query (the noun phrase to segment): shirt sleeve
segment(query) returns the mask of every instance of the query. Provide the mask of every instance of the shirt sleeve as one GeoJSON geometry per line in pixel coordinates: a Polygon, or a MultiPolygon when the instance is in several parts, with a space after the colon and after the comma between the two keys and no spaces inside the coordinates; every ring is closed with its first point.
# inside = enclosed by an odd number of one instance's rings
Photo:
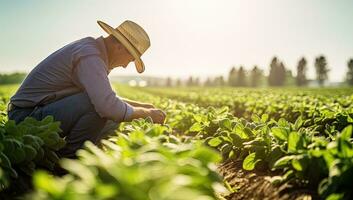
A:
{"type": "Polygon", "coordinates": [[[97,55],[92,55],[81,58],[75,69],[78,80],[81,85],[87,93],[94,107],[97,112],[101,117],[110,119],[114,121],[119,122],[126,121],[131,115],[133,111],[132,106],[126,103],[119,98],[112,89],[110,83],[108,79],[104,61],[97,55]]]}

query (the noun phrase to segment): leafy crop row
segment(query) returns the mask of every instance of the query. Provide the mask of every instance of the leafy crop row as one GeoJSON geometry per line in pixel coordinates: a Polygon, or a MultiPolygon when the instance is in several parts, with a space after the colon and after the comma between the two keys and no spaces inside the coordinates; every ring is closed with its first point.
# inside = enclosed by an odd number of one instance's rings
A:
{"type": "MultiPolygon", "coordinates": [[[[266,113],[271,118],[276,120],[283,118],[290,122],[295,122],[299,115],[303,119],[311,119],[306,125],[323,125],[336,121],[339,123],[347,117],[349,112],[351,118],[353,111],[353,88],[335,89],[303,89],[299,91],[295,89],[252,89],[214,88],[203,89],[195,88],[174,89],[156,88],[147,88],[143,90],[149,93],[164,97],[197,104],[198,106],[209,107],[207,106],[220,107],[227,106],[234,116],[250,120],[254,113],[259,116],[266,113]]],[[[341,130],[345,127],[342,125],[341,130]]]]}
{"type": "MultiPolygon", "coordinates": [[[[217,149],[222,153],[224,160],[230,159],[243,160],[243,169],[250,170],[256,168],[281,171],[282,176],[272,177],[270,181],[275,184],[289,183],[306,188],[316,189],[322,198],[335,199],[349,199],[353,197],[351,192],[352,184],[349,180],[353,179],[352,166],[352,160],[353,146],[351,137],[353,120],[350,104],[344,111],[343,106],[337,110],[328,112],[318,109],[314,116],[310,117],[302,113],[294,121],[283,118],[276,119],[273,115],[265,113],[260,116],[254,113],[248,119],[233,117],[233,113],[229,111],[228,107],[215,108],[211,107],[205,108],[199,107],[194,104],[176,103],[148,95],[148,91],[137,98],[149,98],[163,106],[169,111],[169,122],[175,129],[192,136],[203,140],[209,145],[217,149]],[[176,119],[182,120],[174,123],[176,119]]],[[[288,115],[293,114],[289,110],[288,115]]],[[[119,88],[120,92],[124,88],[119,88]]],[[[288,101],[289,105],[293,102],[288,101]]],[[[326,101],[335,101],[331,99],[326,101]]]]}
{"type": "Polygon", "coordinates": [[[30,199],[130,199],[143,200],[147,199],[156,200],[179,200],[190,199],[205,200],[216,199],[215,193],[225,192],[222,179],[215,171],[215,163],[221,159],[218,153],[196,141],[183,142],[178,138],[170,135],[170,130],[167,126],[155,125],[148,120],[136,120],[131,123],[121,125],[116,135],[107,140],[103,141],[103,150],[90,143],[86,143],[85,149],[78,152],[79,160],[63,160],[62,164],[70,173],[60,178],[55,178],[43,172],[36,173],[34,180],[37,191],[30,199]]]}
{"type": "Polygon", "coordinates": [[[27,118],[22,122],[16,125],[14,121],[7,121],[5,116],[3,113],[0,117],[0,190],[2,195],[5,194],[9,195],[19,193],[27,188],[25,187],[26,177],[30,177],[39,166],[48,169],[53,170],[54,166],[59,160],[59,158],[55,152],[65,145],[65,141],[59,135],[60,130],[59,126],[59,122],[54,122],[53,117],[45,117],[42,121],[38,121],[32,118],[27,118]]]}

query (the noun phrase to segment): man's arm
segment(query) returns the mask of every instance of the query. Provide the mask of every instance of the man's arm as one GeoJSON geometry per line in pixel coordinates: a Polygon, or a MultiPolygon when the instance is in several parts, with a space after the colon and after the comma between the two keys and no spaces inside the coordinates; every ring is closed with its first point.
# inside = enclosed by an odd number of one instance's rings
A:
{"type": "Polygon", "coordinates": [[[150,108],[154,108],[156,107],[152,104],[148,103],[144,103],[136,101],[130,100],[131,99],[122,98],[123,101],[131,105],[132,106],[137,107],[150,108]]]}
{"type": "Polygon", "coordinates": [[[138,107],[128,104],[118,97],[112,89],[110,83],[108,79],[104,61],[100,57],[96,55],[91,55],[93,56],[82,57],[76,68],[77,77],[79,82],[83,86],[96,110],[98,114],[102,117],[106,118],[111,119],[117,122],[126,121],[130,121],[133,119],[149,117],[156,123],[163,123],[166,116],[164,112],[158,109],[151,109],[140,107],[138,107]]]}

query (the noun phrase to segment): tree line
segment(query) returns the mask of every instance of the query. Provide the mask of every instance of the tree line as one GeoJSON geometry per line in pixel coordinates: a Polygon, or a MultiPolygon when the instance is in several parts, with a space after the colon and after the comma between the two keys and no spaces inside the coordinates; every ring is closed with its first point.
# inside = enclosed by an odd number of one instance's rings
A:
{"type": "MultiPolygon", "coordinates": [[[[175,85],[178,86],[182,85],[191,86],[198,86],[202,85],[207,86],[225,86],[225,85],[237,87],[256,87],[265,85],[272,86],[284,86],[295,85],[300,87],[307,86],[309,82],[307,75],[308,66],[307,65],[307,61],[305,57],[300,58],[296,67],[296,75],[293,77],[292,71],[286,68],[283,62],[275,56],[271,61],[269,67],[268,75],[265,75],[263,70],[261,70],[256,64],[251,70],[247,70],[242,66],[236,67],[232,67],[228,74],[228,77],[218,76],[214,78],[207,78],[202,84],[199,79],[200,78],[190,77],[184,82],[179,79],[174,83],[171,78],[168,78],[166,82],[166,86],[171,86],[175,85]]],[[[323,86],[328,79],[328,74],[330,70],[328,64],[326,57],[322,55],[319,56],[314,59],[314,64],[316,75],[316,82],[319,86],[323,86]]],[[[353,58],[348,60],[347,65],[347,71],[345,81],[347,84],[353,86],[353,58]]]]}
{"type": "Polygon", "coordinates": [[[5,74],[0,74],[0,84],[10,84],[21,83],[23,81],[27,74],[26,73],[22,73],[16,72],[17,73],[5,74]]]}

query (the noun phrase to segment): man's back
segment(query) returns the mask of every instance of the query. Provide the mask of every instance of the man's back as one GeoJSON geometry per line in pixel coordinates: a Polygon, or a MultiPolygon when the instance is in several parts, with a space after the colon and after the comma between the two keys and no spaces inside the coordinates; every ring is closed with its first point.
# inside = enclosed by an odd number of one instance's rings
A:
{"type": "Polygon", "coordinates": [[[16,93],[11,99],[11,102],[15,105],[21,107],[33,107],[56,96],[60,91],[74,89],[78,90],[81,86],[74,72],[75,67],[81,58],[91,55],[101,55],[102,50],[100,48],[95,38],[87,37],[71,43],[61,48],[50,55],[36,66],[25,79],[16,93]]]}

